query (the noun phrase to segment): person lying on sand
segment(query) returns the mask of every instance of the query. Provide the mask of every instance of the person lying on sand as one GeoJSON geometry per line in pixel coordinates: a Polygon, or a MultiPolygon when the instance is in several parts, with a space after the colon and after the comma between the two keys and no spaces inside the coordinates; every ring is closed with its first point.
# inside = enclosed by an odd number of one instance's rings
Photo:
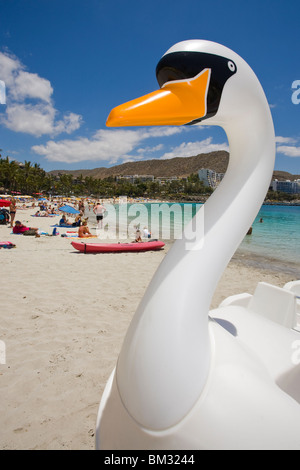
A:
{"type": "Polygon", "coordinates": [[[24,225],[19,221],[17,221],[16,220],[15,225],[13,228],[13,232],[14,234],[18,234],[35,235],[36,237],[40,237],[39,232],[38,234],[39,229],[34,227],[28,227],[24,225]]]}

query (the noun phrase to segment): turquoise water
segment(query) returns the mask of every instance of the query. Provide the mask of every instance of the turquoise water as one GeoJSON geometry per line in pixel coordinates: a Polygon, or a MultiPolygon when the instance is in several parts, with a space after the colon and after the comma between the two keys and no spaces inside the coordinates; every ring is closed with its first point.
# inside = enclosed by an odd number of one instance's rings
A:
{"type": "MultiPolygon", "coordinates": [[[[251,235],[245,237],[239,248],[239,252],[287,263],[292,263],[300,268],[300,206],[275,206],[263,205],[260,210],[252,226],[253,230],[251,235]],[[260,224],[260,219],[264,220],[260,224]]],[[[201,204],[164,203],[141,203],[137,204],[105,205],[108,209],[103,222],[103,226],[107,226],[107,239],[115,236],[121,238],[134,237],[135,225],[139,225],[142,230],[146,226],[151,230],[152,238],[171,240],[181,237],[182,229],[191,219],[200,208],[201,204]]],[[[90,211],[90,221],[95,223],[95,215],[90,211]]]]}
{"type": "Polygon", "coordinates": [[[251,236],[246,236],[241,244],[240,249],[250,253],[292,263],[298,263],[300,269],[300,206],[275,206],[263,205],[260,210],[252,226],[253,231],[251,236]],[[262,217],[263,223],[259,222],[262,217]]]}

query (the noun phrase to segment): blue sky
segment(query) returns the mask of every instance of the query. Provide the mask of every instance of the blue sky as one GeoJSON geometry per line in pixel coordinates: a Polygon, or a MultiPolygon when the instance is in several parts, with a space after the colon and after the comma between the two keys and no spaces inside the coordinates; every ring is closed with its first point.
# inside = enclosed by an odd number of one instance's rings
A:
{"type": "Polygon", "coordinates": [[[223,44],[241,55],[254,70],[264,89],[272,111],[277,141],[277,151],[275,169],[300,174],[300,13],[300,0],[252,0],[247,3],[235,0],[184,0],[153,0],[146,2],[135,0],[0,0],[0,78],[6,85],[6,104],[0,104],[0,146],[3,156],[9,155],[13,159],[38,163],[47,171],[54,169],[80,169],[114,165],[129,161],[156,158],[186,157],[214,150],[228,149],[226,133],[220,128],[191,126],[187,127],[109,129],[104,125],[110,110],[117,105],[157,89],[155,67],[160,58],[174,44],[185,39],[208,39],[223,44]]]}

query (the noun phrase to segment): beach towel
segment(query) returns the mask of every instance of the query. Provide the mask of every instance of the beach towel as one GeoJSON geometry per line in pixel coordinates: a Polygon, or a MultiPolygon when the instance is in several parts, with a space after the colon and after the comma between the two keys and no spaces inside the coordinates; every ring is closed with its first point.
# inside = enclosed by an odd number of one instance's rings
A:
{"type": "Polygon", "coordinates": [[[80,239],[85,239],[98,238],[97,235],[94,235],[90,237],[78,237],[78,234],[70,234],[66,233],[68,234],[62,234],[61,237],[66,238],[76,238],[82,240],[80,239]]]}
{"type": "Polygon", "coordinates": [[[42,218],[53,217],[57,216],[54,214],[50,214],[48,215],[38,215],[40,216],[36,215],[31,215],[31,217],[38,217],[42,218]]]}
{"type": "Polygon", "coordinates": [[[55,227],[59,228],[60,227],[67,228],[71,228],[73,226],[73,227],[78,226],[80,225],[73,225],[74,224],[70,225],[64,225],[54,224],[56,225],[51,225],[51,227],[55,227]]]}
{"type": "Polygon", "coordinates": [[[14,248],[17,246],[11,242],[7,241],[2,241],[4,242],[0,242],[0,249],[3,248],[12,249],[10,248],[14,248]]]}

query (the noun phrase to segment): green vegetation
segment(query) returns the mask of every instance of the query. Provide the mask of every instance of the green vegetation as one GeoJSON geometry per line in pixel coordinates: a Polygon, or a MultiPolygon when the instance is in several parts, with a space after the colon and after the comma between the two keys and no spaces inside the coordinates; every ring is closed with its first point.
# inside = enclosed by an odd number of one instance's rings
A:
{"type": "Polygon", "coordinates": [[[267,201],[284,202],[288,202],[299,201],[300,196],[298,195],[300,194],[289,194],[285,192],[281,192],[277,191],[269,190],[267,194],[266,199],[267,201]]]}
{"type": "Polygon", "coordinates": [[[0,156],[0,187],[5,191],[10,192],[19,192],[23,194],[33,195],[33,194],[42,190],[47,191],[51,186],[51,179],[44,170],[43,171],[37,163],[33,165],[29,162],[25,161],[25,164],[21,166],[15,161],[10,160],[8,156],[4,159],[0,156]]]}

